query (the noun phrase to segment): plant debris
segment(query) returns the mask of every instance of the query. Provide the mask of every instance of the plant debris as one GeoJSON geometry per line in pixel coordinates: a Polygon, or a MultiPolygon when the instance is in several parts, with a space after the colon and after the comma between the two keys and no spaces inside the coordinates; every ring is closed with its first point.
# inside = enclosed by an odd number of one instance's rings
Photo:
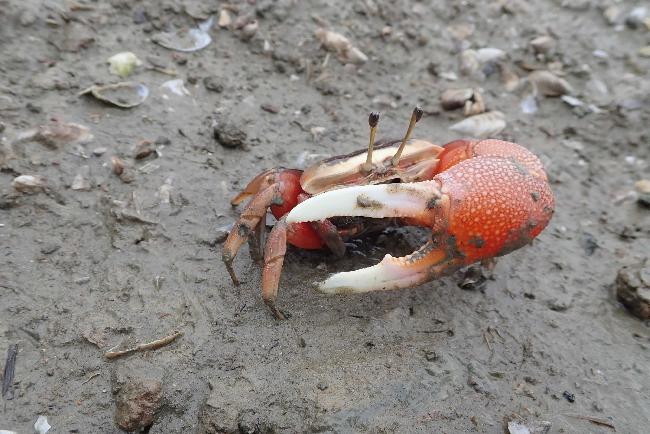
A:
{"type": "Polygon", "coordinates": [[[103,355],[108,359],[112,359],[125,356],[137,352],[147,351],[151,350],[155,350],[165,346],[175,341],[178,337],[182,335],[182,332],[174,332],[172,334],[157,340],[147,343],[138,345],[135,347],[124,350],[116,351],[108,351],[103,355]]]}

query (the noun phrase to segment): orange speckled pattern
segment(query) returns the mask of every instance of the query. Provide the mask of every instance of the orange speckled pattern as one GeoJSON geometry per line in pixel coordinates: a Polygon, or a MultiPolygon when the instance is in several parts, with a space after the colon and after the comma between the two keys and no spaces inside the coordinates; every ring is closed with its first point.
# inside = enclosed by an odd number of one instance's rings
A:
{"type": "MultiPolygon", "coordinates": [[[[503,255],[527,244],[545,228],[553,214],[554,206],[554,199],[539,160],[523,147],[517,146],[509,151],[524,152],[518,158],[493,156],[477,156],[459,163],[433,178],[441,182],[443,194],[447,194],[451,202],[447,220],[447,229],[439,238],[451,255],[463,257],[463,263],[468,264],[487,258],[503,255]]],[[[482,146],[482,151],[508,143],[492,140],[477,143],[482,146]]]]}
{"type": "Polygon", "coordinates": [[[537,177],[546,180],[547,177],[542,164],[538,157],[522,146],[512,142],[493,139],[485,139],[477,142],[473,144],[473,157],[486,156],[497,156],[515,159],[537,177]]]}

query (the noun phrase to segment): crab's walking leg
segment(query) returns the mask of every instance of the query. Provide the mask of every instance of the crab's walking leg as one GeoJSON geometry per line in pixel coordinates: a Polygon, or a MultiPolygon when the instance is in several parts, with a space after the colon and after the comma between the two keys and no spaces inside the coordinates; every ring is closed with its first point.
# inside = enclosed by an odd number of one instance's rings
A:
{"type": "Polygon", "coordinates": [[[264,258],[264,264],[262,276],[262,297],[266,305],[270,308],[276,319],[285,319],[284,315],[279,310],[276,305],[279,282],[286,250],[287,236],[287,225],[284,216],[276,224],[271,231],[266,244],[264,258]]]}
{"type": "Polygon", "coordinates": [[[248,239],[249,249],[250,255],[254,262],[259,263],[263,260],[263,243],[265,223],[264,219],[260,219],[260,220],[251,233],[248,239]]]}
{"type": "Polygon", "coordinates": [[[321,221],[313,222],[311,224],[325,244],[337,258],[342,258],[345,254],[346,248],[338,229],[329,219],[326,219],[321,221]]]}
{"type": "Polygon", "coordinates": [[[280,202],[282,199],[280,195],[278,184],[273,184],[255,195],[251,201],[246,207],[240,217],[235,223],[229,235],[224,244],[222,255],[222,259],[227,269],[234,284],[239,286],[239,281],[236,276],[232,264],[234,259],[241,246],[260,222],[265,216],[268,208],[271,204],[280,202]]]}

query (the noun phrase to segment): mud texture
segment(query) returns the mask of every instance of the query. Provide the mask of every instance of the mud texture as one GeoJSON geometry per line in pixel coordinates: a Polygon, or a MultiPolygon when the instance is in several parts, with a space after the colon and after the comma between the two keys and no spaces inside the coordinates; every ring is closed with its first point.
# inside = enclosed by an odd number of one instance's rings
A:
{"type": "Polygon", "coordinates": [[[643,433],[650,424],[650,329],[617,302],[613,286],[619,268],[642,261],[650,249],[650,211],[636,203],[633,184],[650,173],[650,59],[637,53],[650,42],[643,20],[625,17],[637,3],[591,0],[461,2],[457,1],[248,1],[238,5],[232,21],[248,14],[259,22],[236,31],[212,26],[212,44],[197,52],[176,53],[151,42],[155,33],[191,26],[222,9],[219,1],[0,1],[0,364],[12,344],[18,345],[12,391],[0,404],[0,429],[31,433],[38,415],[46,415],[53,432],[121,433],[115,422],[116,402],[139,384],[161,384],[146,412],[155,412],[148,433],[323,432],[331,433],[466,432],[502,433],[511,421],[566,433],[611,433],[612,428],[576,416],[586,416],[612,423],[620,433],[643,433]],[[557,204],[550,226],[531,244],[499,260],[490,279],[465,279],[462,272],[411,290],[326,297],[311,285],[332,272],[372,265],[384,256],[409,254],[423,243],[427,232],[396,229],[349,243],[346,257],[337,261],[331,253],[288,250],[278,303],[291,318],[275,322],[260,298],[260,270],[244,247],[233,264],[244,284],[234,288],[220,259],[224,231],[239,215],[228,202],[256,173],[275,166],[302,167],[324,157],[351,152],[366,145],[368,112],[382,111],[378,136],[401,137],[416,103],[426,110],[413,135],[440,144],[458,138],[447,128],[463,118],[462,111],[441,111],[438,98],[447,88],[480,87],[487,108],[504,112],[508,127],[497,137],[519,142],[540,156],[550,177],[557,204]],[[482,69],[481,77],[461,75],[458,60],[461,49],[495,47],[505,50],[511,70],[523,78],[527,67],[559,66],[583,106],[573,108],[558,98],[539,98],[536,114],[522,113],[526,88],[507,93],[493,64],[482,69]],[[132,51],[144,62],[127,80],[148,85],[151,94],[142,105],[129,109],[114,108],[78,93],[92,85],[118,83],[105,59],[121,51],[132,51]],[[87,126],[95,138],[89,143],[11,143],[19,132],[49,123],[52,118],[87,126]],[[320,48],[313,32],[323,24],[344,35],[370,59],[363,66],[344,65],[320,48]],[[176,330],[184,334],[166,347],[109,360],[103,354],[163,338],[176,330]],[[47,185],[31,194],[16,192],[10,182],[19,175],[43,176],[47,185]],[[549,34],[555,43],[546,58],[536,57],[528,41],[549,34]],[[189,94],[175,95],[160,85],[173,78],[183,79],[189,94]],[[111,157],[120,157],[125,166],[120,178],[113,173],[111,157]]]}

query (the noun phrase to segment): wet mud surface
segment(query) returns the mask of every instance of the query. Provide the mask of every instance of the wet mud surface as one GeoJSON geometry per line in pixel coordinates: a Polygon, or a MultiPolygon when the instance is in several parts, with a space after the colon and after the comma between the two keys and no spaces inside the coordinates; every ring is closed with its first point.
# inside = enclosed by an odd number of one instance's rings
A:
{"type": "Polygon", "coordinates": [[[45,415],[54,432],[114,433],[145,420],[149,433],[286,432],[503,432],[512,421],[551,432],[608,432],[643,433],[650,424],[650,329],[617,301],[613,283],[621,266],[641,263],[650,253],[650,211],[637,202],[634,184],[650,173],[650,59],[640,54],[650,35],[643,21],[624,20],[637,3],[616,1],[621,14],[607,13],[608,1],[480,2],[335,1],[328,5],[289,1],[241,3],[231,20],[250,14],[259,24],[235,30],[211,27],[212,43],[197,52],[174,52],[151,41],[156,33],[193,27],[222,8],[220,2],[114,2],[0,1],[0,359],[17,344],[14,376],[0,407],[0,429],[31,433],[38,415],[45,415]],[[438,97],[448,88],[479,87],[487,109],[503,112],[508,125],[496,136],[521,143],[543,159],[556,199],[556,213],[546,230],[531,244],[500,259],[490,277],[456,274],[413,289],[333,297],[316,292],[313,283],[332,273],[377,264],[386,253],[404,256],[423,244],[427,232],[398,229],[354,241],[341,261],[327,252],[288,250],[278,303],[291,318],[276,322],[260,298],[260,270],[243,247],[234,264],[243,285],[234,288],[221,259],[220,233],[239,216],[228,202],[261,170],[278,166],[303,168],[318,159],[351,152],[366,145],[368,112],[382,111],[378,136],[401,137],[414,104],[426,110],[413,136],[442,144],[460,136],[448,127],[464,118],[462,111],[442,111],[438,97]],[[462,76],[458,60],[462,49],[495,47],[507,52],[507,65],[522,78],[529,68],[559,68],[583,106],[572,107],[560,98],[538,97],[534,114],[521,112],[529,90],[507,91],[494,64],[462,76]],[[78,94],[92,85],[118,83],[121,78],[110,74],[106,58],[123,51],[133,51],[143,63],[126,81],[145,84],[151,92],[142,105],[124,110],[78,94]],[[54,120],[86,125],[94,137],[89,143],[14,142],[19,133],[54,120]],[[345,65],[321,48],[313,32],[324,25],[345,35],[368,59],[364,65],[345,65]],[[103,353],[161,339],[177,330],[183,334],[166,346],[110,360],[103,353]],[[16,191],[11,182],[20,175],[42,176],[44,185],[31,194],[16,191]],[[545,57],[536,57],[528,41],[549,34],[555,45],[545,57]],[[178,95],[161,84],[181,78],[187,91],[178,95]],[[122,177],[113,173],[112,157],[119,157],[125,165],[122,177]]]}

